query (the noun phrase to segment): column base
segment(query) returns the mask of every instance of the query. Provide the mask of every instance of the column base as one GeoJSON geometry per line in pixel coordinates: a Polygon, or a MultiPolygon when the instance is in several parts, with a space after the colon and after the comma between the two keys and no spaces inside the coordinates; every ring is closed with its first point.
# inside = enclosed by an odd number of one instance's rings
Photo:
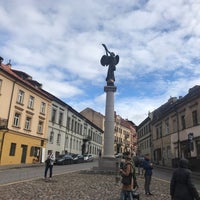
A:
{"type": "Polygon", "coordinates": [[[93,170],[105,173],[118,174],[119,172],[120,160],[117,158],[105,157],[103,157],[99,159],[98,167],[94,167],[93,170]]]}

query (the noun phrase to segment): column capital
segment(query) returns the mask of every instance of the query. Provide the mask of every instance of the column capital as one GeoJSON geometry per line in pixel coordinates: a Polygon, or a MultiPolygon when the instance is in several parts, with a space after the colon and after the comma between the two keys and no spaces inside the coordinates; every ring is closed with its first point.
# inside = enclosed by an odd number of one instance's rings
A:
{"type": "Polygon", "coordinates": [[[115,86],[105,86],[104,89],[105,92],[116,92],[117,87],[115,86]]]}

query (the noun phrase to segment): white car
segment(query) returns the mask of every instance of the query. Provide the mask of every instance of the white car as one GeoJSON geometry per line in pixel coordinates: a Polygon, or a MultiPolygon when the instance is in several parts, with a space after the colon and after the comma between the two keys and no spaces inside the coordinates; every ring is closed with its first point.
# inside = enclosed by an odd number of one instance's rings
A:
{"type": "Polygon", "coordinates": [[[121,153],[117,153],[119,154],[115,154],[115,158],[123,158],[123,154],[121,153]]]}
{"type": "Polygon", "coordinates": [[[84,157],[84,161],[89,161],[87,162],[92,161],[93,161],[93,156],[90,154],[85,154],[84,157]]]}

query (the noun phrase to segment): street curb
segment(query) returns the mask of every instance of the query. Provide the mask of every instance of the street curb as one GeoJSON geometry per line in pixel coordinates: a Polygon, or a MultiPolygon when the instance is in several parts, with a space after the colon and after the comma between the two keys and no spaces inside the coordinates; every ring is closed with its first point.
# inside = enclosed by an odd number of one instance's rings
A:
{"type": "Polygon", "coordinates": [[[33,167],[38,167],[46,165],[43,163],[38,163],[36,164],[25,164],[11,165],[6,165],[0,166],[0,171],[10,169],[26,168],[33,167]]]}

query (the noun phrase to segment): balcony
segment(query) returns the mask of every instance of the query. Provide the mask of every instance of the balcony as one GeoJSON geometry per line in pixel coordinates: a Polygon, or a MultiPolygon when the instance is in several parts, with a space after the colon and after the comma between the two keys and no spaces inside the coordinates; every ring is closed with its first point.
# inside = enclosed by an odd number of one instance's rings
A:
{"type": "Polygon", "coordinates": [[[6,119],[0,118],[0,129],[7,129],[8,124],[8,120],[6,119]]]}
{"type": "Polygon", "coordinates": [[[84,135],[83,137],[83,141],[88,142],[86,141],[91,141],[92,137],[91,139],[91,136],[84,135]]]}

